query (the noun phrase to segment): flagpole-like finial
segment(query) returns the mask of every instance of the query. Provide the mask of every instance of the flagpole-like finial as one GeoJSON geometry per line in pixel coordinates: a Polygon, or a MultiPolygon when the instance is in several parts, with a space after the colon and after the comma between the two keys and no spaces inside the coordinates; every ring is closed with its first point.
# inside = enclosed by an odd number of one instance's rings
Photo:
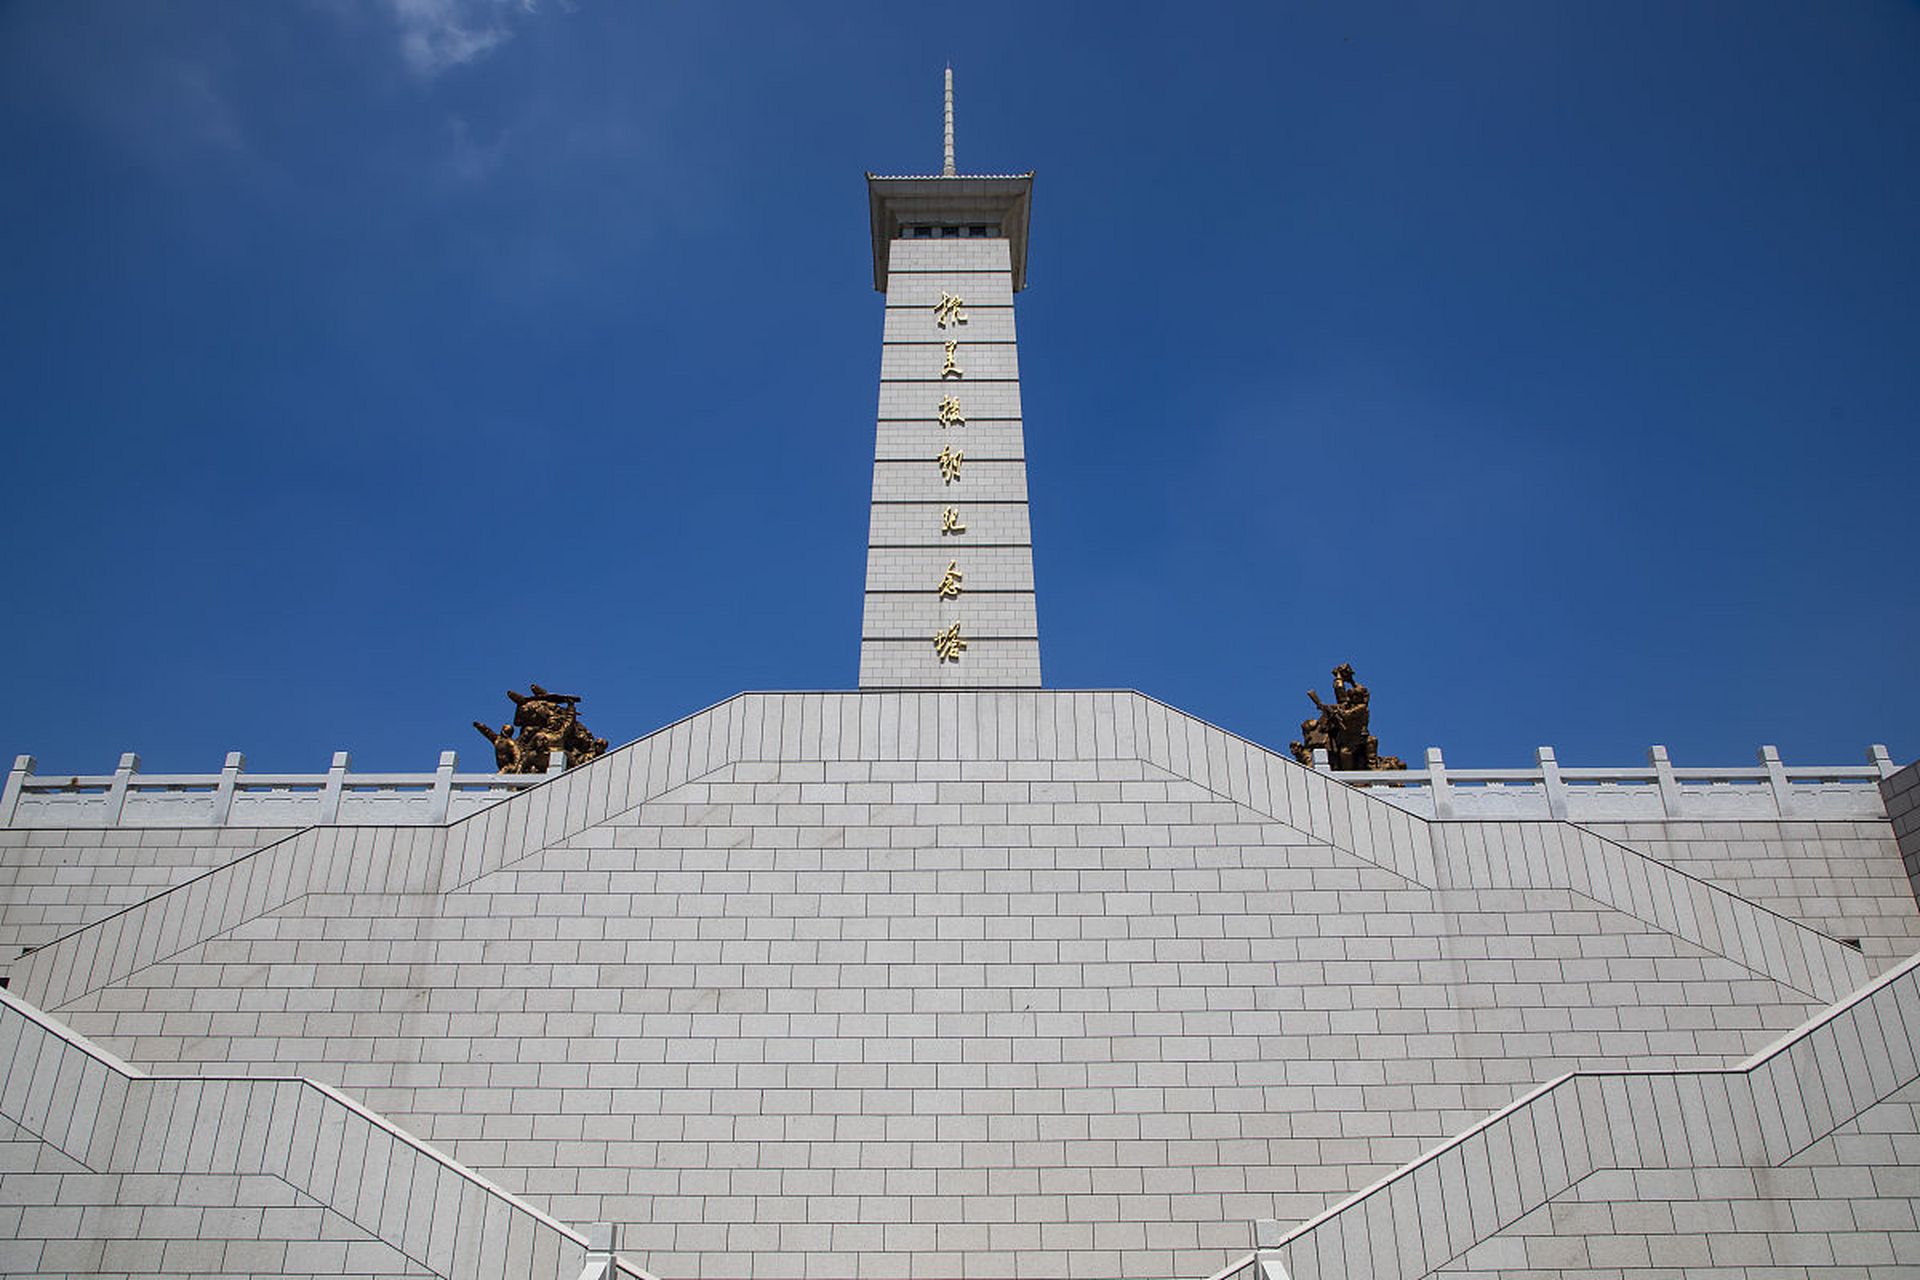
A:
{"type": "Polygon", "coordinates": [[[945,71],[944,135],[944,153],[943,176],[956,176],[954,138],[953,109],[953,70],[949,64],[945,71]]]}

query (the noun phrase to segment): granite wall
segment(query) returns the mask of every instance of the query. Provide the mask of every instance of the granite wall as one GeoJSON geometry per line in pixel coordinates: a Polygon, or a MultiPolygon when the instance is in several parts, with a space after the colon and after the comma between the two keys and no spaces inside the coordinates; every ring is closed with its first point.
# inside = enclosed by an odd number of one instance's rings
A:
{"type": "Polygon", "coordinates": [[[142,1067],[219,1076],[303,1076],[340,1089],[529,1207],[566,1222],[617,1221],[631,1258],[665,1275],[1202,1275],[1233,1257],[1254,1218],[1307,1219],[1554,1076],[1571,1070],[1706,1070],[1737,1062],[1885,967],[1762,905],[1582,828],[1559,822],[1427,823],[1134,693],[746,694],[447,828],[313,829],[267,846],[38,951],[12,966],[14,991],[142,1067]]]}

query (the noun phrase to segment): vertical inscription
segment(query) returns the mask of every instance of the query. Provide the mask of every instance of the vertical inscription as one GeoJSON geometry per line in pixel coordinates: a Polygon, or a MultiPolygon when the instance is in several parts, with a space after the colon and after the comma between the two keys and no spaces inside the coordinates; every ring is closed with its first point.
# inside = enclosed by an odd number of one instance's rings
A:
{"type": "MultiPolygon", "coordinates": [[[[936,328],[944,331],[968,322],[962,297],[943,290],[933,308],[936,328]]],[[[935,634],[933,641],[937,663],[958,662],[961,653],[967,646],[960,633],[960,624],[957,620],[935,634]]],[[[951,485],[960,478],[964,452],[944,445],[935,460],[944,485],[951,485]]],[[[936,418],[942,430],[966,424],[957,395],[943,394],[937,405],[936,418]]],[[[956,558],[950,562],[937,587],[937,597],[943,601],[957,599],[961,593],[964,575],[956,558]]],[[[965,376],[957,361],[959,340],[956,336],[945,339],[943,365],[939,376],[942,381],[965,376]]],[[[948,506],[941,513],[940,536],[961,535],[967,531],[956,507],[948,506]]]]}

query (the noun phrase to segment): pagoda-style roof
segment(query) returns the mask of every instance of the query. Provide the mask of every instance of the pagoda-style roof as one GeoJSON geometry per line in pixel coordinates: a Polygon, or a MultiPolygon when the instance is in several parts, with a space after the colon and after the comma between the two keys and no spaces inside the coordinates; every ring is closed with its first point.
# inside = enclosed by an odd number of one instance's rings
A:
{"type": "Polygon", "coordinates": [[[922,224],[997,224],[1010,244],[1013,288],[1017,291],[1026,286],[1026,251],[1033,172],[1016,175],[956,175],[890,176],[867,174],[873,244],[874,288],[886,292],[889,242],[900,237],[902,226],[922,224]]]}

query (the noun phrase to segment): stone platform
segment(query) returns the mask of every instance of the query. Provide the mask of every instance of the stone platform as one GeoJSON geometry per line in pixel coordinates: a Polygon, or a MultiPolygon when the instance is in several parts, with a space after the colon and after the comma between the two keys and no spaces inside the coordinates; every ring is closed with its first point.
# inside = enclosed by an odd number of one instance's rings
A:
{"type": "MultiPolygon", "coordinates": [[[[209,1167],[207,1178],[277,1177],[430,1274],[560,1274],[459,1265],[431,1233],[413,1242],[368,1187],[452,1177],[560,1271],[584,1246],[568,1224],[617,1223],[628,1261],[663,1276],[1204,1276],[1244,1252],[1254,1219],[1306,1222],[1566,1072],[1702,1073],[1736,1067],[1920,946],[1920,923],[1888,822],[1779,822],[1747,833],[1777,852],[1821,848],[1884,871],[1850,910],[1880,920],[1869,955],[1735,887],[1675,869],[1640,829],[1609,834],[1560,820],[1429,821],[1133,692],[869,692],[742,695],[446,826],[312,826],[250,848],[37,947],[7,969],[21,1024],[0,1114],[41,1139],[22,1195],[64,1158],[85,1163],[105,1145],[123,1171],[202,1175],[195,1153],[272,1147],[235,1079],[304,1079],[366,1111],[385,1145],[313,1115],[331,1180],[209,1167]],[[96,1103],[80,1076],[20,1066],[31,1038],[82,1036],[139,1071],[222,1080],[219,1106],[157,1129],[96,1103]],[[56,1139],[31,1123],[53,1112],[71,1117],[56,1139]]],[[[26,1274],[47,1264],[20,1242],[8,1265],[26,1274]]],[[[1839,886],[1801,882],[1798,893],[1839,902],[1839,886]]],[[[231,833],[169,831],[176,848],[231,833]]],[[[201,1236],[218,1238],[226,1219],[200,1214],[201,1236]]],[[[105,1209],[128,1193],[89,1183],[105,1209]]]]}

